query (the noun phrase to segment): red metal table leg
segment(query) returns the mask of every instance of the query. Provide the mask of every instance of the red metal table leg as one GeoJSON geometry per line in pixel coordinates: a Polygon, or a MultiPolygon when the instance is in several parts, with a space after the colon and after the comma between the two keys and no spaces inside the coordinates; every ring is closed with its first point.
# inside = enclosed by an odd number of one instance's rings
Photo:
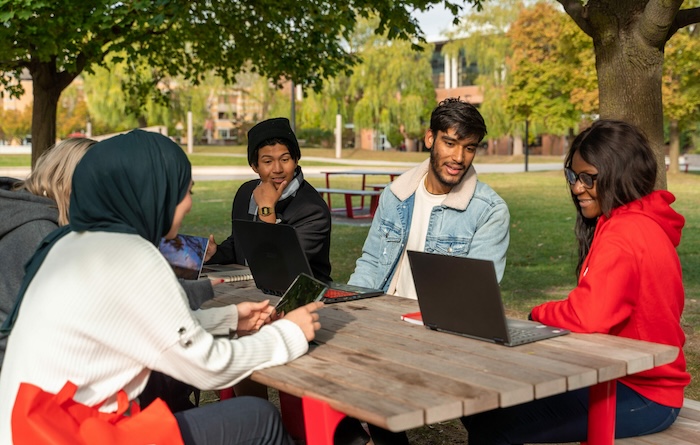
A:
{"type": "Polygon", "coordinates": [[[373,196],[371,197],[370,208],[370,215],[373,217],[375,213],[378,206],[379,196],[373,196]]]}
{"type": "Polygon", "coordinates": [[[304,418],[304,412],[301,398],[291,395],[282,391],[279,391],[279,397],[283,423],[286,429],[293,439],[305,439],[304,418]]]}
{"type": "Polygon", "coordinates": [[[616,380],[596,384],[590,388],[589,405],[588,432],[588,438],[587,445],[613,445],[615,436],[616,406],[616,380]]]}
{"type": "MultiPolygon", "coordinates": [[[[366,189],[366,176],[363,172],[362,177],[361,191],[366,189]]],[[[361,202],[360,209],[364,210],[364,195],[362,195],[361,198],[361,202]]]]}
{"type": "Polygon", "coordinates": [[[348,217],[349,218],[354,219],[353,207],[352,200],[352,195],[348,194],[345,194],[346,213],[348,217]]]}
{"type": "Polygon", "coordinates": [[[346,415],[333,409],[325,402],[319,401],[309,397],[303,397],[302,400],[304,414],[306,433],[306,445],[333,445],[334,432],[337,426],[346,415]]]}
{"type": "MultiPolygon", "coordinates": [[[[326,188],[330,188],[330,172],[326,172],[325,175],[326,188]]],[[[328,205],[328,207],[332,212],[331,194],[327,192],[326,197],[328,205]]]]}

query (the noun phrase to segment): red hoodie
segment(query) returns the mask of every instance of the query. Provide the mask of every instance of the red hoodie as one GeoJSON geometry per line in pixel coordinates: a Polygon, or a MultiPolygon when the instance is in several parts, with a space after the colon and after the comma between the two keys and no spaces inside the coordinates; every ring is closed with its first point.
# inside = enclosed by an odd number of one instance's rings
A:
{"type": "Polygon", "coordinates": [[[638,200],[613,210],[609,218],[602,216],[598,220],[591,248],[582,266],[578,285],[565,300],[549,302],[536,307],[532,310],[532,318],[537,321],[583,333],[602,333],[677,346],[680,350],[679,355],[673,363],[622,378],[621,382],[652,401],[671,407],[681,407],[683,403],[683,391],[690,381],[682,348],[686,338],[679,322],[684,306],[684,292],[680,261],[675,249],[679,244],[685,219],[669,206],[676,198],[668,191],[656,191],[638,200]]]}

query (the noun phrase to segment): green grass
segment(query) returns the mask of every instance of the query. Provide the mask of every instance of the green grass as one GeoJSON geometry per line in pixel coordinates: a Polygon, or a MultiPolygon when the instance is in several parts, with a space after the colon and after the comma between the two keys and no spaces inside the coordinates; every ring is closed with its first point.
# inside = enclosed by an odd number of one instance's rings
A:
{"type": "Polygon", "coordinates": [[[27,154],[28,155],[18,155],[13,154],[9,155],[4,155],[0,156],[0,167],[27,167],[31,165],[31,156],[27,154]]]}
{"type": "MultiPolygon", "coordinates": [[[[510,315],[524,317],[534,305],[550,300],[564,298],[575,285],[576,248],[573,233],[575,211],[560,171],[505,174],[482,174],[480,179],[492,186],[508,203],[511,214],[511,239],[506,270],[502,285],[503,296],[510,315]]],[[[682,262],[686,295],[686,304],[682,324],[687,336],[686,353],[689,370],[694,377],[700,375],[700,299],[700,174],[676,174],[668,177],[669,188],[678,198],[673,207],[687,218],[681,245],[678,250],[682,262]]],[[[195,187],[193,210],[185,220],[182,232],[203,235],[213,233],[219,242],[230,234],[230,215],[232,198],[242,181],[198,181],[195,187]]],[[[352,272],[369,227],[334,224],[332,228],[331,260],[334,280],[346,281],[352,272]]],[[[700,398],[700,383],[693,381],[687,391],[686,396],[696,399],[700,398]]],[[[324,180],[314,178],[309,181],[319,187],[324,180]]],[[[338,186],[345,187],[353,185],[338,182],[338,186]]],[[[340,201],[335,201],[334,206],[342,205],[340,201]]]]}

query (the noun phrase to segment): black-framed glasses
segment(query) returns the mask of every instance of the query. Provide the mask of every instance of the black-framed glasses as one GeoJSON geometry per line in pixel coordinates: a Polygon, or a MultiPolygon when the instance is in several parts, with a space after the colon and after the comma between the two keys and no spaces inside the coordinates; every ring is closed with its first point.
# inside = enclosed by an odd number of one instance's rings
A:
{"type": "Polygon", "coordinates": [[[594,186],[594,182],[597,178],[598,174],[590,174],[583,172],[577,174],[569,168],[565,168],[564,170],[566,178],[568,182],[571,186],[575,185],[578,180],[585,187],[583,188],[590,189],[594,186]]]}

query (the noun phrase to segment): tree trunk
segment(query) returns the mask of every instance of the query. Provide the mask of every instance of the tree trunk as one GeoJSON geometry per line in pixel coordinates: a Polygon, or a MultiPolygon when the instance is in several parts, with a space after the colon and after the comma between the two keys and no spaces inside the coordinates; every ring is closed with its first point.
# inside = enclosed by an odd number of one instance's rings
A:
{"type": "Polygon", "coordinates": [[[666,180],[663,126],[663,111],[661,82],[664,57],[662,49],[647,45],[633,32],[634,26],[628,24],[626,28],[617,29],[617,35],[612,35],[609,29],[594,38],[599,89],[600,114],[602,118],[623,120],[636,125],[645,133],[656,155],[658,171],[656,185],[656,189],[665,189],[667,185],[666,180]]]}
{"type": "Polygon", "coordinates": [[[680,171],[679,165],[680,149],[680,135],[678,127],[678,120],[671,120],[669,124],[669,140],[670,144],[669,149],[669,172],[674,173],[679,173],[680,171]]]}
{"type": "Polygon", "coordinates": [[[56,135],[56,128],[57,106],[61,91],[54,88],[45,89],[40,86],[33,74],[33,93],[34,97],[32,117],[32,169],[36,164],[36,162],[43,152],[55,143],[56,135]]]}
{"type": "Polygon", "coordinates": [[[32,169],[40,155],[54,144],[56,139],[56,129],[57,107],[58,101],[63,90],[70,84],[77,74],[62,72],[57,72],[55,60],[47,62],[37,62],[30,64],[29,70],[32,78],[33,90],[32,137],[32,169]]]}

